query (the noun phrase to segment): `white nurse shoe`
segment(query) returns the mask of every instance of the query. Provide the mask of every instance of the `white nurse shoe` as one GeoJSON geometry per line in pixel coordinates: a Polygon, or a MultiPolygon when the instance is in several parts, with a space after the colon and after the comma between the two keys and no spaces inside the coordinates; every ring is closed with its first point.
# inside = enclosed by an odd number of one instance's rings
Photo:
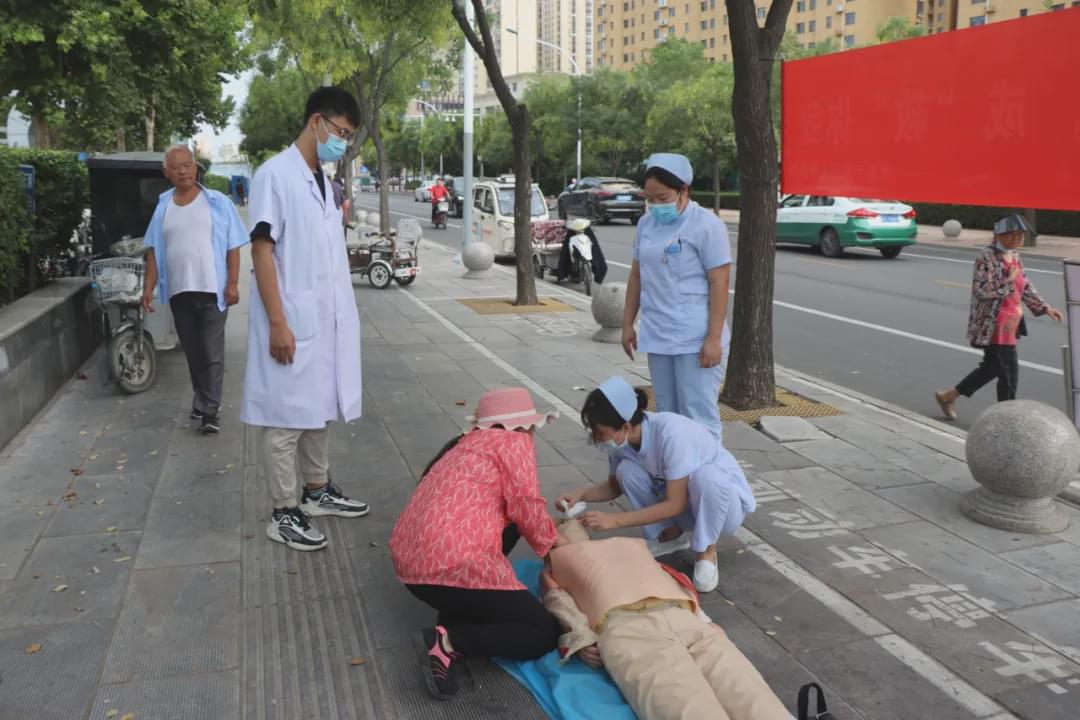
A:
{"type": "Polygon", "coordinates": [[[706,560],[696,560],[694,568],[693,581],[695,589],[700,593],[704,593],[714,591],[718,585],[719,575],[717,566],[714,562],[706,560]]]}

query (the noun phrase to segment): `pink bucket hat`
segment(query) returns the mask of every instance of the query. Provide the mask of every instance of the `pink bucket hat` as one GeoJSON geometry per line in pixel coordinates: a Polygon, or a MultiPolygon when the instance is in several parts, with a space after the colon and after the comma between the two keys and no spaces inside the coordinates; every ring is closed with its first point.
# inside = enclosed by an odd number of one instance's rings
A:
{"type": "Polygon", "coordinates": [[[536,428],[541,428],[548,422],[558,418],[558,413],[541,414],[536,409],[530,393],[525,388],[505,388],[487,391],[480,399],[475,414],[466,418],[477,427],[486,428],[499,425],[509,430],[536,428]]]}

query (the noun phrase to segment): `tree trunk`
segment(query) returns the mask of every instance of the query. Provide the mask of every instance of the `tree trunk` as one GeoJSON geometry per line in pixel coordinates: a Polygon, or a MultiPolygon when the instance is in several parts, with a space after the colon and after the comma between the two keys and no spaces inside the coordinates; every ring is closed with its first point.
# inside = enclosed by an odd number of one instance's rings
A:
{"type": "Polygon", "coordinates": [[[384,236],[388,236],[390,231],[389,188],[386,182],[387,153],[377,124],[373,123],[370,131],[370,135],[376,150],[380,186],[379,195],[380,231],[384,236]]]}
{"type": "Polygon", "coordinates": [[[117,127],[116,134],[116,151],[120,153],[126,152],[126,127],[122,124],[117,127]]]}
{"type": "Polygon", "coordinates": [[[146,151],[154,151],[156,116],[156,111],[155,100],[152,96],[144,116],[144,121],[146,140],[146,151]]]}
{"type": "Polygon", "coordinates": [[[733,114],[740,174],[740,220],[730,361],[722,397],[725,403],[739,410],[767,407],[775,404],[775,385],[773,349],[773,304],[778,175],[777,145],[773,130],[771,96],[772,65],[791,5],[791,0],[773,0],[764,29],[759,27],[754,4],[738,0],[727,0],[734,64],[733,114]]]}
{"type": "Polygon", "coordinates": [[[514,148],[515,200],[514,220],[516,273],[516,294],[515,305],[535,305],[539,304],[536,288],[532,258],[531,219],[531,121],[527,107],[520,103],[510,121],[514,148]]]}
{"type": "Polygon", "coordinates": [[[718,154],[714,161],[713,174],[713,206],[714,212],[719,212],[721,206],[720,199],[720,181],[721,165],[718,154]]]}
{"type": "Polygon", "coordinates": [[[48,122],[42,114],[35,114],[31,116],[30,137],[30,145],[37,148],[46,149],[51,149],[51,130],[48,122]]]}

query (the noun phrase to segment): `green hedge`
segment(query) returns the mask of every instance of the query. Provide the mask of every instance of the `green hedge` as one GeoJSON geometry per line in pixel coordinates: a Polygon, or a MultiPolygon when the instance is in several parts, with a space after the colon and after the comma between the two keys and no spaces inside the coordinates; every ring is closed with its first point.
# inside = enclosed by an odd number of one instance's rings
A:
{"type": "Polygon", "coordinates": [[[27,148],[1,148],[0,155],[11,158],[18,164],[32,165],[35,169],[36,193],[36,212],[30,240],[31,244],[30,250],[35,253],[51,249],[60,244],[66,244],[81,220],[83,211],[89,204],[88,172],[86,166],[74,152],[56,151],[27,148]]]}
{"type": "MultiPolygon", "coordinates": [[[[949,219],[958,219],[964,228],[990,230],[995,222],[1005,215],[1016,212],[1015,208],[943,205],[922,203],[913,203],[917,213],[919,223],[931,225],[941,225],[949,219]]],[[[1036,224],[1038,233],[1047,235],[1080,236],[1080,212],[1048,211],[1038,211],[1036,215],[1036,224]]]]}
{"type": "Polygon", "coordinates": [[[212,174],[206,174],[203,178],[203,185],[212,190],[218,191],[226,195],[230,195],[230,179],[223,176],[212,174]]]}
{"type": "Polygon", "coordinates": [[[408,191],[412,191],[416,189],[421,186],[421,181],[417,180],[410,180],[405,183],[404,189],[408,191]]]}
{"type": "Polygon", "coordinates": [[[26,198],[22,184],[22,176],[18,169],[18,163],[15,158],[7,153],[0,153],[0,303],[9,302],[15,298],[17,290],[23,285],[27,254],[30,244],[31,218],[27,209],[26,198]]]}
{"type": "MultiPolygon", "coordinates": [[[[740,200],[738,192],[724,191],[720,191],[720,208],[728,210],[740,210],[740,200]]],[[[705,191],[691,190],[691,197],[702,206],[708,208],[712,208],[714,203],[714,193],[711,191],[705,191]]]]}

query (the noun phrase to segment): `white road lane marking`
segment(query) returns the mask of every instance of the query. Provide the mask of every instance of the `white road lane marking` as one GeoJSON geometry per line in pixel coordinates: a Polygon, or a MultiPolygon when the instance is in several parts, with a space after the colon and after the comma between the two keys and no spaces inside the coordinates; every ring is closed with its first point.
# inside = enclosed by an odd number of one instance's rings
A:
{"type": "MultiPolygon", "coordinates": [[[[961,259],[913,253],[904,252],[903,257],[911,257],[963,264],[971,266],[973,263],[973,259],[961,259]]],[[[1045,274],[1049,275],[1062,276],[1062,272],[1030,268],[1025,268],[1025,272],[1045,274]]]]}

